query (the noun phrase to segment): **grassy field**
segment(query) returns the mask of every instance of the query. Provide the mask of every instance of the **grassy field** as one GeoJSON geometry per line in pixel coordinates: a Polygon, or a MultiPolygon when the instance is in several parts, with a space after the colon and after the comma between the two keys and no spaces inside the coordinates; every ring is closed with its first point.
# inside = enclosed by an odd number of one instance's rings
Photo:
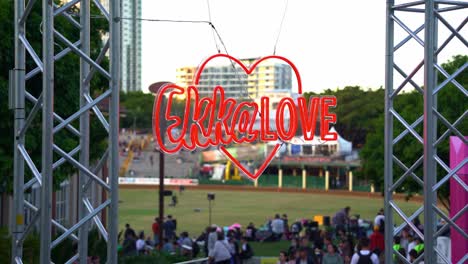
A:
{"type": "MultiPolygon", "coordinates": [[[[357,197],[303,193],[248,192],[236,191],[220,191],[215,191],[217,199],[213,202],[212,217],[212,222],[220,226],[226,226],[236,223],[246,226],[251,221],[257,226],[264,224],[268,217],[272,217],[275,213],[288,214],[290,221],[300,218],[311,218],[315,215],[326,215],[333,216],[336,211],[346,206],[351,206],[351,215],[360,214],[363,219],[373,219],[377,211],[383,207],[383,199],[364,197],[357,197]]],[[[143,230],[146,234],[150,234],[154,217],[158,214],[157,200],[158,198],[156,190],[135,190],[121,189],[120,193],[119,216],[120,229],[124,228],[125,223],[129,223],[137,232],[143,230]]],[[[191,237],[198,236],[207,225],[209,221],[207,191],[195,190],[186,190],[182,195],[178,195],[179,203],[176,208],[165,206],[166,213],[174,216],[178,222],[178,228],[177,232],[188,231],[191,237]]],[[[399,205],[408,216],[420,206],[414,202],[397,201],[399,205]]],[[[166,197],[166,204],[170,203],[170,197],[166,197]]],[[[400,218],[395,218],[396,223],[401,223],[400,218]]]]}

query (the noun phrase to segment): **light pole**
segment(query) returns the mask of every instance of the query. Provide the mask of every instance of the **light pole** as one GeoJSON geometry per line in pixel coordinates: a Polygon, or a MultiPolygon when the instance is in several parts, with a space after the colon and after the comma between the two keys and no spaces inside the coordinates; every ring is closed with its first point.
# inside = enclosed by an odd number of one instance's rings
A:
{"type": "Polygon", "coordinates": [[[209,193],[208,192],[207,197],[209,204],[209,226],[213,225],[212,224],[212,202],[215,198],[215,194],[213,193],[209,193]]]}
{"type": "MultiPolygon", "coordinates": [[[[160,147],[158,150],[159,154],[159,191],[158,189],[159,197],[158,201],[159,205],[159,219],[158,223],[159,227],[159,234],[158,234],[160,242],[164,241],[163,240],[163,234],[164,212],[164,165],[165,161],[163,152],[160,147]]],[[[168,82],[158,82],[150,85],[149,90],[154,94],[158,93],[161,88],[172,83],[168,82]]],[[[160,121],[158,125],[161,127],[160,131],[166,131],[166,122],[162,120],[164,120],[164,111],[160,111],[161,115],[159,118],[160,121]]],[[[154,135],[154,137],[162,137],[162,142],[164,142],[164,132],[159,135],[154,135]]],[[[164,109],[166,103],[166,99],[163,97],[162,105],[164,109]]]]}

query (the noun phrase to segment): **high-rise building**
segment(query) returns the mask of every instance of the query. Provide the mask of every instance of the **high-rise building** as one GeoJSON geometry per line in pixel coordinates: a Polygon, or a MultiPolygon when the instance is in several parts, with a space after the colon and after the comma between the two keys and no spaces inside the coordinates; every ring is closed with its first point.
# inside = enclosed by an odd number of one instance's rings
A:
{"type": "Polygon", "coordinates": [[[122,6],[121,10],[122,14],[122,28],[121,32],[122,36],[122,89],[124,92],[133,91],[142,91],[141,82],[141,20],[136,19],[141,17],[142,7],[141,0],[122,0],[121,4],[122,6]]]}
{"type": "MultiPolygon", "coordinates": [[[[220,85],[224,88],[227,97],[258,99],[263,96],[270,96],[280,94],[287,96],[291,94],[292,82],[292,72],[290,66],[286,64],[269,61],[265,61],[258,65],[251,74],[246,75],[243,69],[236,65],[236,69],[232,64],[211,66],[205,68],[201,74],[198,89],[201,96],[206,96],[210,94],[215,86],[220,85]]],[[[183,87],[187,87],[192,84],[193,78],[198,68],[191,66],[178,68],[176,71],[176,84],[183,87]]],[[[249,65],[259,58],[250,58],[241,60],[245,65],[249,65]]]]}

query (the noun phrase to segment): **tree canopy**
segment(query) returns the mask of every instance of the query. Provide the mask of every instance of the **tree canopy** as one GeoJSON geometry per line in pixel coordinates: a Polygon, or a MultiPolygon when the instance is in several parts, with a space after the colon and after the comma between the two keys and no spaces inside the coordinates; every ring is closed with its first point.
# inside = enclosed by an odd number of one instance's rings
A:
{"type": "MultiPolygon", "coordinates": [[[[1,132],[0,143],[0,185],[4,191],[11,192],[13,179],[13,147],[14,119],[12,111],[8,110],[8,71],[14,68],[14,1],[0,0],[0,28],[3,38],[0,44],[0,120],[0,128],[1,132]]],[[[70,53],[55,63],[54,96],[54,110],[65,118],[77,111],[79,107],[79,58],[76,54],[70,53]]],[[[26,135],[25,144],[29,154],[40,172],[41,170],[41,122],[42,116],[40,111],[33,121],[26,135]]],[[[26,36],[37,54],[42,54],[42,40],[40,29],[42,16],[41,5],[35,4],[29,16],[26,25],[26,36]]],[[[106,134],[96,117],[91,114],[90,131],[91,140],[90,153],[91,160],[97,160],[106,148],[106,134]]],[[[91,27],[91,57],[96,58],[104,44],[102,38],[108,27],[107,22],[103,19],[95,19],[91,27]]],[[[59,15],[55,20],[55,29],[73,42],[79,39],[80,33],[72,24],[59,15]]],[[[54,142],[64,150],[68,152],[75,148],[79,142],[79,138],[64,129],[54,136],[54,142]]],[[[54,184],[57,185],[76,171],[74,167],[66,163],[54,171],[54,184]]],[[[26,90],[37,98],[42,91],[42,75],[39,74],[26,82],[26,90]]],[[[91,90],[93,96],[99,95],[108,84],[106,79],[96,73],[91,81],[91,90]]],[[[26,73],[37,66],[28,54],[26,55],[26,73]]],[[[56,54],[68,46],[56,40],[54,48],[56,54]]],[[[29,169],[25,165],[25,179],[28,180],[32,175],[29,169]]],[[[26,114],[30,111],[33,104],[26,99],[26,114]]],[[[100,12],[92,3],[90,12],[95,15],[100,12]]],[[[109,63],[107,58],[102,61],[101,66],[107,68],[109,63]]],[[[75,128],[79,129],[79,121],[72,122],[75,128]]],[[[70,11],[75,14],[79,14],[79,10],[74,8],[70,11]]],[[[59,160],[59,156],[54,153],[54,161],[59,160]]]]}
{"type": "MultiPolygon", "coordinates": [[[[367,134],[365,143],[360,154],[363,166],[362,175],[375,183],[379,190],[382,190],[384,178],[384,117],[381,113],[372,123],[373,131],[367,134]]],[[[450,83],[438,93],[438,111],[452,124],[461,116],[466,112],[468,104],[466,97],[454,84],[450,83]]],[[[423,96],[417,91],[403,92],[397,96],[394,102],[394,107],[403,118],[410,124],[417,120],[423,114],[423,96]]],[[[410,135],[406,135],[399,143],[394,146],[394,154],[409,168],[420,158],[423,152],[423,145],[410,135]]],[[[449,61],[441,65],[450,75],[462,66],[468,62],[468,56],[464,55],[459,55],[454,57],[449,61]]],[[[437,145],[437,154],[444,163],[449,165],[449,137],[447,137],[437,145]]],[[[422,187],[417,184],[413,179],[410,180],[406,179],[404,183],[397,191],[408,193],[410,195],[421,191],[422,187]]],[[[443,203],[446,207],[449,207],[449,188],[448,184],[444,184],[438,193],[439,201],[443,203]]],[[[468,87],[468,71],[465,69],[455,78],[462,87],[468,87]]],[[[468,123],[465,118],[456,128],[464,135],[468,135],[468,123]]],[[[437,138],[441,137],[448,128],[439,119],[437,129],[437,138]]],[[[396,120],[394,120],[394,138],[404,131],[404,127],[396,120]]],[[[405,172],[398,165],[394,164],[394,182],[405,172]]],[[[438,164],[437,171],[437,175],[439,180],[448,173],[438,164]]],[[[415,170],[415,174],[422,179],[423,177],[422,165],[415,170]]],[[[421,122],[414,130],[422,137],[423,127],[421,122]]],[[[443,75],[439,73],[438,78],[438,83],[442,83],[446,79],[443,75]]],[[[379,101],[383,103],[383,97],[379,101]]]]}

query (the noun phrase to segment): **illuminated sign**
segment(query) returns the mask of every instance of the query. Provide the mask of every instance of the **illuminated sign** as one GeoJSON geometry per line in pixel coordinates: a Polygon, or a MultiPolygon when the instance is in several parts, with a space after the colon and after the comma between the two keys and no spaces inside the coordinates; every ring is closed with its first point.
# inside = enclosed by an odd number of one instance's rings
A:
{"type": "Polygon", "coordinates": [[[217,54],[208,58],[198,69],[194,79],[194,86],[182,87],[172,84],[164,85],[156,94],[153,112],[153,131],[160,150],[169,154],[177,153],[181,149],[191,150],[215,146],[243,172],[251,179],[257,179],[269,164],[281,147],[282,142],[287,142],[297,135],[299,128],[305,140],[312,140],[315,134],[316,122],[320,120],[320,138],[325,141],[337,139],[337,133],[329,131],[329,125],[336,122],[336,115],[328,110],[336,106],[336,98],[332,96],[310,97],[308,103],[302,95],[302,85],[299,71],[293,63],[284,57],[274,55],[261,58],[247,68],[240,60],[226,54],[217,54]],[[236,63],[243,69],[246,74],[251,74],[258,65],[265,60],[274,59],[280,60],[289,65],[292,69],[297,79],[299,97],[295,100],[290,97],[283,98],[278,102],[274,119],[276,131],[271,129],[270,102],[269,97],[261,97],[259,102],[245,101],[239,101],[234,98],[226,98],[224,88],[219,85],[214,87],[210,97],[201,97],[198,88],[200,78],[206,65],[212,60],[219,57],[227,58],[236,63]],[[258,141],[267,142],[278,142],[255,173],[251,172],[227,150],[227,145],[235,143],[253,143],[258,141]],[[185,107],[182,118],[172,113],[174,98],[185,94],[185,107]],[[162,132],[161,121],[167,122],[167,127],[162,132]],[[285,122],[288,117],[290,122],[285,122]],[[166,137],[168,142],[163,142],[166,137]]]}

